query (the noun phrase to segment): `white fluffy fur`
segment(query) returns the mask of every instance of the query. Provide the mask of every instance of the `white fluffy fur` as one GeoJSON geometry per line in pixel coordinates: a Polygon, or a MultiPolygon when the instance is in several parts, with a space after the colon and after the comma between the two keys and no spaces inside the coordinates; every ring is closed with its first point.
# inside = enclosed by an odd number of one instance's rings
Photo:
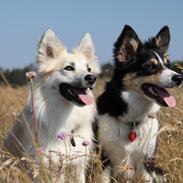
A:
{"type": "MultiPolygon", "coordinates": [[[[95,73],[99,72],[99,67],[95,62],[94,47],[90,35],[86,34],[78,48],[72,53],[67,53],[66,49],[63,47],[53,31],[49,30],[42,36],[38,49],[37,61],[39,65],[37,77],[34,84],[35,87],[34,92],[35,107],[39,140],[39,144],[44,148],[44,153],[48,154],[50,150],[58,153],[52,153],[52,160],[57,163],[59,158],[58,154],[59,153],[67,154],[69,156],[76,155],[80,156],[86,154],[86,148],[88,149],[87,153],[91,151],[93,134],[92,129],[92,123],[96,114],[96,109],[95,102],[90,105],[86,105],[81,107],[74,104],[64,98],[59,92],[59,84],[63,82],[70,83],[82,78],[88,73],[86,64],[96,66],[90,69],[95,73]],[[58,133],[65,132],[70,135],[73,129],[74,130],[73,135],[77,147],[73,147],[69,137],[66,138],[65,143],[57,138],[58,133]],[[69,64],[74,61],[75,67],[75,72],[65,71],[63,68],[69,64]],[[86,140],[90,142],[90,145],[86,147],[81,144],[86,140]]],[[[31,97],[29,96],[27,104],[25,108],[21,119],[22,123],[17,123],[6,140],[5,143],[5,147],[12,153],[16,155],[22,155],[18,148],[14,146],[14,135],[20,141],[25,150],[35,158],[36,158],[35,148],[33,144],[33,133],[29,132],[34,129],[33,126],[32,114],[31,97]]],[[[84,156],[69,162],[75,167],[77,179],[83,183],[85,182],[85,172],[84,168],[85,164],[85,158],[84,156]]],[[[86,92],[93,97],[93,95],[90,89],[86,92]]]]}

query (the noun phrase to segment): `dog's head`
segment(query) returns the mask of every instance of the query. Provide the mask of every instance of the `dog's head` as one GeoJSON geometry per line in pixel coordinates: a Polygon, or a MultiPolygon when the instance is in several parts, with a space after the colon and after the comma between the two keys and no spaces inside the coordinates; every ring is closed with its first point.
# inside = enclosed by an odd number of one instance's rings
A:
{"type": "Polygon", "coordinates": [[[130,26],[126,25],[123,30],[116,42],[114,46],[114,57],[116,66],[114,74],[114,79],[119,80],[119,77],[121,83],[124,90],[134,91],[145,97],[145,98],[158,104],[164,106],[174,107],[176,104],[175,98],[164,88],[169,88],[178,87],[182,84],[183,80],[183,76],[175,72],[169,68],[170,63],[169,63],[167,51],[169,46],[170,38],[169,28],[166,26],[161,29],[156,36],[143,43],[141,42],[136,33],[130,26]]]}
{"type": "Polygon", "coordinates": [[[38,72],[41,78],[46,78],[43,83],[44,90],[42,90],[43,94],[47,92],[53,96],[62,97],[73,103],[81,106],[84,105],[90,105],[93,101],[93,97],[91,91],[94,88],[96,80],[96,75],[99,71],[99,67],[96,61],[95,51],[91,37],[89,33],[86,34],[79,45],[72,53],[68,53],[65,47],[61,43],[55,34],[52,30],[48,30],[42,37],[38,46],[37,60],[38,64],[38,72]]]}

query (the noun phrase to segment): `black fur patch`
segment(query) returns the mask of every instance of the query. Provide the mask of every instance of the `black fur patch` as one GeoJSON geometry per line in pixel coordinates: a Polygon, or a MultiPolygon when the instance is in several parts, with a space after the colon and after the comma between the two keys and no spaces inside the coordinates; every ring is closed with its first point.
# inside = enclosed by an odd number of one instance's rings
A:
{"type": "Polygon", "coordinates": [[[111,162],[108,156],[104,150],[102,150],[101,157],[101,159],[103,167],[102,168],[104,169],[109,166],[112,166],[111,162]]]}
{"type": "Polygon", "coordinates": [[[156,156],[158,144],[157,142],[156,145],[154,152],[152,156],[147,158],[144,158],[144,166],[148,173],[152,174],[154,172],[158,175],[163,176],[167,173],[163,170],[157,165],[156,166],[155,159],[156,161],[156,156]]]}
{"type": "MultiPolygon", "coordinates": [[[[92,124],[92,128],[94,135],[93,141],[96,147],[97,145],[98,147],[99,142],[98,144],[98,120],[95,116],[93,123],[92,124]]],[[[96,149],[96,148],[95,147],[95,149],[96,149]]]]}
{"type": "MultiPolygon", "coordinates": [[[[125,114],[123,113],[127,113],[128,108],[127,104],[121,97],[122,82],[120,85],[120,83],[121,81],[112,81],[106,85],[106,89],[104,93],[98,98],[97,105],[99,114],[103,114],[107,113],[112,116],[116,117],[125,114]]],[[[117,79],[119,80],[119,78],[117,79]]]]}
{"type": "Polygon", "coordinates": [[[158,175],[163,176],[165,175],[165,171],[161,169],[157,164],[156,166],[155,159],[156,158],[147,158],[144,163],[144,166],[148,173],[151,174],[154,172],[158,175]]]}

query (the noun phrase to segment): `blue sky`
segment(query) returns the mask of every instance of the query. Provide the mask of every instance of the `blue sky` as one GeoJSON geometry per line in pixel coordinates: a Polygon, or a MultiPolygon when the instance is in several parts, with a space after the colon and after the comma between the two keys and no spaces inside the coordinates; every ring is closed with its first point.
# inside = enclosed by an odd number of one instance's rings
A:
{"type": "Polygon", "coordinates": [[[167,25],[170,27],[171,35],[171,41],[169,51],[171,60],[179,59],[179,60],[183,59],[183,1],[174,0],[176,1],[154,0],[152,1],[144,0],[86,0],[18,0],[2,0],[0,4],[0,55],[0,67],[7,68],[15,68],[24,66],[35,62],[37,44],[43,32],[49,28],[54,30],[64,45],[70,50],[78,44],[85,33],[86,32],[91,32],[96,50],[96,54],[103,63],[112,59],[112,50],[113,44],[119,35],[124,25],[128,24],[132,26],[142,40],[154,35],[159,31],[162,26],[167,25]]]}

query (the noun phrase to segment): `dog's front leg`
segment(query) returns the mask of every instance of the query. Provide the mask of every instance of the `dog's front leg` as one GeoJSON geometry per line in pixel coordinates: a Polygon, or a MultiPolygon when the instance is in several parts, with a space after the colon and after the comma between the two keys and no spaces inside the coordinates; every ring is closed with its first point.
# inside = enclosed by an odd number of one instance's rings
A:
{"type": "Polygon", "coordinates": [[[147,183],[149,179],[151,180],[152,178],[152,181],[149,181],[150,183],[154,181],[156,182],[157,180],[157,182],[161,180],[161,182],[166,183],[168,182],[167,175],[166,177],[166,172],[158,166],[155,162],[155,158],[154,157],[150,158],[145,159],[144,165],[145,169],[144,170],[144,176],[146,181],[147,179],[147,183]]]}
{"type": "Polygon", "coordinates": [[[86,181],[86,175],[85,177],[86,173],[85,175],[86,169],[84,164],[86,163],[81,161],[81,165],[78,167],[76,167],[76,175],[78,183],[85,183],[86,181]]]}
{"type": "Polygon", "coordinates": [[[92,132],[90,128],[89,129],[83,128],[81,128],[74,131],[73,132],[71,139],[71,147],[73,155],[75,155],[77,154],[76,158],[73,160],[72,161],[75,167],[75,177],[77,181],[75,182],[84,183],[86,182],[86,170],[88,166],[88,163],[90,158],[92,146],[92,132]]]}

